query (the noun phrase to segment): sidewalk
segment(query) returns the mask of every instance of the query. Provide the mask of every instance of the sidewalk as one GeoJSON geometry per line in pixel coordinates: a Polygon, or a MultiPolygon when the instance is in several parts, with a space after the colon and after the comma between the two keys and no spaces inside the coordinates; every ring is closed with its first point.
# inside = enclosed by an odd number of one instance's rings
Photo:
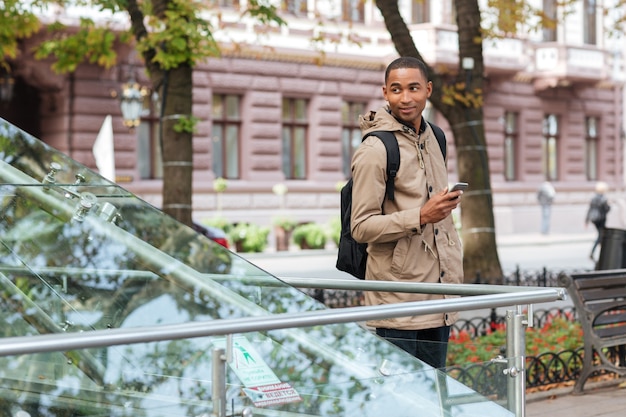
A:
{"type": "Polygon", "coordinates": [[[509,246],[534,246],[551,245],[564,243],[585,242],[593,242],[597,236],[595,231],[589,231],[591,232],[579,233],[571,233],[551,234],[545,235],[538,233],[516,234],[510,234],[498,235],[496,238],[497,245],[500,247],[509,246]]]}
{"type": "Polygon", "coordinates": [[[526,417],[623,417],[626,413],[626,386],[623,379],[594,384],[588,382],[582,395],[572,395],[572,387],[562,388],[526,395],[526,417]]]}

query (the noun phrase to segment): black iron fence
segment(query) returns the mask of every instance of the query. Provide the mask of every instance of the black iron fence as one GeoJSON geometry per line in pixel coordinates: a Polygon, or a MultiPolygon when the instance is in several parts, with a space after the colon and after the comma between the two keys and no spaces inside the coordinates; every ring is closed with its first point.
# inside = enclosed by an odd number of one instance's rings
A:
{"type": "MultiPolygon", "coordinates": [[[[526,356],[526,384],[529,389],[537,388],[574,381],[579,377],[582,368],[584,347],[580,346],[574,350],[568,349],[558,352],[547,352],[534,356],[526,356]]],[[[456,379],[484,395],[490,395],[500,398],[505,394],[507,377],[504,372],[504,365],[496,360],[489,363],[476,363],[448,368],[447,372],[456,379]]],[[[503,285],[546,287],[558,287],[558,275],[566,273],[584,272],[580,270],[566,270],[552,271],[545,268],[537,270],[522,270],[518,267],[514,270],[506,273],[502,281],[503,285]]],[[[505,324],[505,317],[498,315],[494,308],[487,317],[476,317],[469,319],[459,319],[453,327],[452,332],[466,331],[472,339],[483,336],[505,324]]],[[[309,294],[331,308],[358,306],[363,304],[363,293],[359,291],[331,290],[310,290],[309,294]]],[[[577,317],[574,307],[568,307],[534,311],[534,325],[541,328],[557,317],[572,319],[577,317]]],[[[607,354],[619,360],[621,346],[608,350],[607,354]]],[[[481,283],[481,276],[477,273],[475,283],[481,283]]]]}

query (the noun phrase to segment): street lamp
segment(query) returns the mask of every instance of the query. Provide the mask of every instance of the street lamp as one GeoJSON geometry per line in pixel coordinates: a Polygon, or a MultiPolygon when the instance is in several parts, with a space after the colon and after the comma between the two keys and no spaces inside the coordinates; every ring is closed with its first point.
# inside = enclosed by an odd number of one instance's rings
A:
{"type": "Polygon", "coordinates": [[[144,98],[147,94],[147,90],[145,87],[141,87],[132,77],[127,82],[122,85],[122,90],[120,96],[120,104],[124,125],[132,129],[139,126],[143,105],[144,98]]]}

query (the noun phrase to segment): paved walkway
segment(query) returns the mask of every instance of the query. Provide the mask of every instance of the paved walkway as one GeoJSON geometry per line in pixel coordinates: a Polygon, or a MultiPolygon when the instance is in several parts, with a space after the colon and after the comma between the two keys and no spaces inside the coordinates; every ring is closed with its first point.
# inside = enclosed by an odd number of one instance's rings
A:
{"type": "Polygon", "coordinates": [[[526,410],[526,417],[626,417],[626,383],[617,381],[593,384],[588,382],[582,395],[572,395],[572,388],[555,389],[545,392],[527,395],[526,410]]]}

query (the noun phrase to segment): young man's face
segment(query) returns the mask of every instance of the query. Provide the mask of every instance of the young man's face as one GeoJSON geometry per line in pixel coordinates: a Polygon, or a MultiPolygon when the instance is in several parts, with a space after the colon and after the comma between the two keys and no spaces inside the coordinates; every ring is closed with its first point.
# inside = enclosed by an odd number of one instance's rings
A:
{"type": "Polygon", "coordinates": [[[384,97],[388,103],[392,114],[397,118],[405,122],[411,123],[418,130],[421,122],[421,115],[426,105],[426,101],[430,96],[432,92],[432,83],[428,81],[419,69],[415,68],[399,68],[389,72],[388,78],[385,86],[383,86],[383,93],[384,97]]]}

